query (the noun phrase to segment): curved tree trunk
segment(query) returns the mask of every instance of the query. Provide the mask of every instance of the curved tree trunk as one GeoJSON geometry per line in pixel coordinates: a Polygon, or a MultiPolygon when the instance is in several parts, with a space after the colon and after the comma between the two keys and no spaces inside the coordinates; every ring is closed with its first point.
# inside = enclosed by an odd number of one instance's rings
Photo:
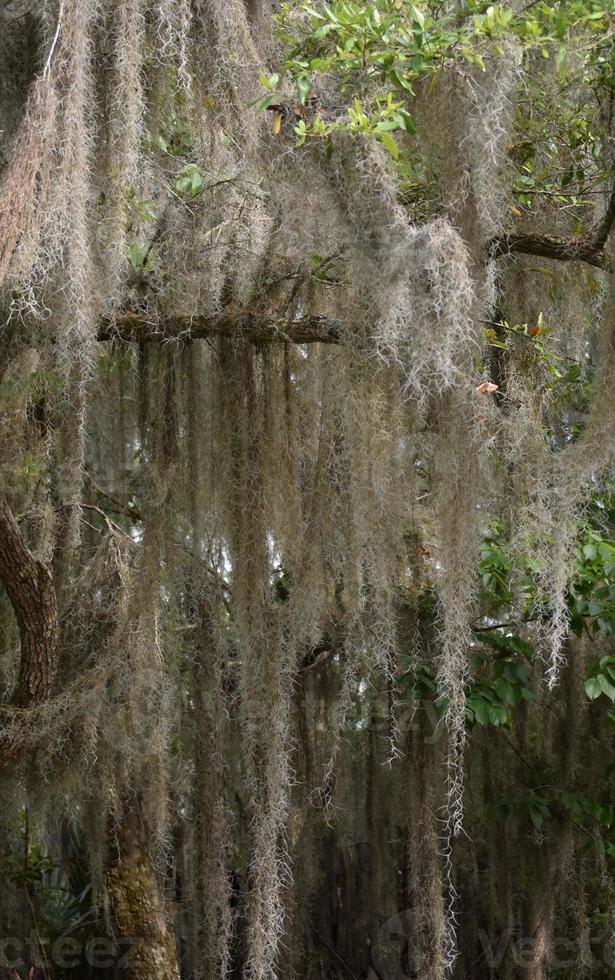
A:
{"type": "MultiPolygon", "coordinates": [[[[49,697],[58,662],[60,643],[59,617],[53,578],[50,570],[31,553],[6,500],[0,496],[0,580],[12,605],[19,629],[21,645],[18,680],[12,699],[12,706],[18,709],[26,709],[42,704],[49,697]]],[[[0,756],[0,770],[14,762],[22,749],[24,743],[10,730],[3,734],[0,756]]]]}

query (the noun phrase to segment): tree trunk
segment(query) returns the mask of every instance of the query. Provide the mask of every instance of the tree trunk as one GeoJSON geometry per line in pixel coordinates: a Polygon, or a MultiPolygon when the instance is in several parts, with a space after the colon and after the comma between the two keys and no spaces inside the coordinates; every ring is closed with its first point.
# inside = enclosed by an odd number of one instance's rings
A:
{"type": "Polygon", "coordinates": [[[105,877],[112,919],[120,949],[121,958],[120,973],[122,980],[179,980],[176,945],[171,925],[165,914],[163,897],[148,846],[148,836],[145,825],[136,809],[126,814],[122,826],[113,830],[112,841],[115,853],[105,877]]]}
{"type": "Polygon", "coordinates": [[[50,571],[43,563],[34,558],[28,548],[6,501],[0,497],[0,579],[4,585],[14,610],[20,632],[21,644],[21,654],[18,684],[13,700],[18,707],[29,707],[42,703],[49,695],[56,667],[59,650],[59,627],[55,592],[50,571]]]}

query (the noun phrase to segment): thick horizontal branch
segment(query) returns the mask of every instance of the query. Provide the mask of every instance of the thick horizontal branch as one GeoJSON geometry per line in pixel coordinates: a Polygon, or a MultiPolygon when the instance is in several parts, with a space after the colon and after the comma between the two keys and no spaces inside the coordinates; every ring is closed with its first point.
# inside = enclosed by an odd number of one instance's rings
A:
{"type": "Polygon", "coordinates": [[[492,258],[502,257],[515,252],[532,255],[563,261],[582,261],[598,268],[607,269],[611,267],[605,247],[615,223],[615,184],[611,191],[606,209],[602,217],[588,234],[568,239],[545,235],[525,234],[501,236],[492,240],[487,247],[488,254],[492,258]]]}
{"type": "MultiPolygon", "coordinates": [[[[118,340],[125,342],[188,340],[222,336],[246,340],[253,343],[314,343],[339,344],[343,335],[341,322],[322,316],[312,315],[290,319],[281,314],[257,312],[241,307],[228,307],[215,314],[194,316],[171,316],[160,319],[137,313],[127,313],[103,322],[98,332],[98,341],[118,340]]],[[[490,258],[504,257],[516,252],[561,261],[581,261],[600,269],[610,269],[609,257],[605,247],[615,221],[615,188],[603,216],[589,234],[567,239],[547,235],[529,234],[510,234],[491,239],[486,250],[490,258]]]]}
{"type": "Polygon", "coordinates": [[[226,336],[249,341],[254,343],[289,342],[302,344],[317,343],[335,344],[340,342],[342,329],[340,322],[321,316],[307,316],[293,320],[280,316],[259,313],[233,312],[227,310],[210,316],[173,316],[160,320],[153,320],[142,314],[126,314],[103,323],[98,332],[98,341],[117,339],[126,342],[202,339],[217,336],[226,336]]]}
{"type": "Polygon", "coordinates": [[[608,268],[608,259],[604,249],[604,242],[600,243],[584,237],[569,239],[562,239],[548,236],[532,235],[516,235],[512,234],[493,239],[488,246],[488,253],[491,258],[503,257],[515,252],[532,255],[563,261],[582,261],[598,268],[604,269],[608,268]]]}

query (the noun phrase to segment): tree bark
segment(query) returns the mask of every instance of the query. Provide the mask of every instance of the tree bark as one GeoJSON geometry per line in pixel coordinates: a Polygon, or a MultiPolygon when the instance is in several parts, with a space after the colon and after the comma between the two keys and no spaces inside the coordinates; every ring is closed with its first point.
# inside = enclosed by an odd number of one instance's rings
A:
{"type": "MultiPolygon", "coordinates": [[[[224,310],[210,315],[186,316],[168,316],[156,319],[137,313],[126,313],[112,319],[103,319],[96,338],[100,341],[117,340],[121,342],[164,341],[173,340],[187,341],[215,336],[235,337],[257,343],[314,343],[337,344],[342,342],[344,332],[342,323],[321,315],[307,315],[296,319],[273,310],[264,312],[240,306],[228,306],[224,310]]],[[[483,249],[478,249],[492,259],[505,257],[517,252],[562,261],[580,261],[601,269],[610,269],[610,260],[605,247],[615,221],[615,187],[611,192],[605,213],[596,225],[585,234],[566,239],[548,235],[530,234],[508,234],[492,239],[483,249]]],[[[475,261],[480,263],[480,255],[476,254],[475,261]]]]}
{"type": "Polygon", "coordinates": [[[601,269],[607,269],[609,264],[607,255],[604,250],[604,242],[598,242],[585,237],[580,237],[572,239],[564,239],[543,235],[515,235],[511,234],[494,239],[488,244],[487,250],[490,257],[495,258],[504,257],[513,253],[519,253],[533,255],[561,261],[581,261],[601,269]]]}
{"type": "Polygon", "coordinates": [[[6,590],[17,620],[21,642],[21,652],[18,682],[12,701],[16,707],[34,707],[48,698],[58,662],[60,633],[56,597],[51,573],[47,566],[34,557],[28,547],[5,499],[0,496],[0,578],[6,590]]]}
{"type": "Polygon", "coordinates": [[[113,829],[111,837],[114,854],[106,875],[106,884],[112,918],[121,954],[120,976],[125,980],[180,980],[175,939],[170,925],[164,913],[163,897],[148,846],[149,836],[137,807],[126,812],[121,826],[113,829]]]}
{"type": "Polygon", "coordinates": [[[609,196],[608,204],[602,217],[588,232],[569,239],[564,239],[548,235],[528,234],[517,234],[505,235],[494,239],[487,245],[487,253],[492,258],[502,257],[515,252],[539,256],[562,261],[581,261],[599,268],[610,269],[610,260],[605,248],[615,222],[615,184],[609,196]]]}
{"type": "Polygon", "coordinates": [[[96,338],[100,341],[117,340],[124,342],[179,340],[186,341],[216,336],[234,337],[257,343],[264,342],[321,343],[334,344],[340,342],[342,326],[339,322],[319,315],[313,315],[295,319],[283,315],[247,311],[242,308],[236,310],[228,309],[212,315],[186,316],[170,316],[158,321],[141,314],[127,314],[102,322],[96,338]]]}

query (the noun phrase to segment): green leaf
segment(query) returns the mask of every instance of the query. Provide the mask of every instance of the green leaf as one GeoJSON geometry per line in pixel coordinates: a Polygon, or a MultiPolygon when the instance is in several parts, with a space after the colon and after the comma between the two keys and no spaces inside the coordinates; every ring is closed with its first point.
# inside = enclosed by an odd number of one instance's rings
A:
{"type": "Polygon", "coordinates": [[[405,77],[399,69],[393,69],[391,76],[396,84],[400,87],[411,93],[413,92],[411,84],[408,78],[405,77]]]}
{"type": "Polygon", "coordinates": [[[309,68],[311,72],[324,72],[328,70],[331,66],[331,59],[319,58],[315,58],[310,60],[309,64],[309,68]]]}
{"type": "Polygon", "coordinates": [[[597,677],[591,677],[586,680],[584,687],[587,695],[592,701],[598,698],[602,692],[602,689],[597,677]]]}
{"type": "Polygon", "coordinates": [[[382,144],[393,159],[397,160],[399,157],[399,148],[395,140],[388,131],[380,131],[378,134],[378,139],[382,144]]]}
{"type": "Polygon", "coordinates": [[[261,85],[265,88],[270,89],[275,89],[279,85],[280,79],[280,75],[276,73],[270,76],[266,76],[263,74],[259,74],[259,81],[261,85]]]}
{"type": "Polygon", "coordinates": [[[402,122],[402,127],[407,133],[412,134],[416,134],[416,126],[409,112],[403,109],[399,109],[398,115],[402,122]]]}
{"type": "Polygon", "coordinates": [[[488,704],[483,700],[478,698],[472,700],[471,706],[476,718],[476,721],[481,725],[488,725],[490,720],[489,708],[488,704]]]}
{"type": "Polygon", "coordinates": [[[595,810],[595,816],[602,825],[608,828],[612,827],[613,819],[613,807],[609,805],[598,805],[595,810]]]}
{"type": "Polygon", "coordinates": [[[175,191],[180,195],[190,195],[192,198],[198,196],[204,188],[203,174],[199,167],[193,164],[188,164],[183,169],[175,180],[175,191]]]}
{"type": "Polygon", "coordinates": [[[304,106],[311,89],[310,79],[305,75],[300,75],[297,79],[297,88],[300,102],[304,106]]]}
{"type": "Polygon", "coordinates": [[[562,804],[568,809],[572,810],[578,803],[578,799],[577,795],[571,792],[567,791],[563,791],[560,797],[562,804]]]}
{"type": "Polygon", "coordinates": [[[257,101],[256,106],[257,111],[264,111],[280,97],[275,93],[267,96],[261,100],[257,101]]]}
{"type": "Polygon", "coordinates": [[[410,10],[412,17],[417,24],[422,28],[424,27],[425,23],[425,16],[415,5],[411,4],[410,6],[410,10]]]}
{"type": "Polygon", "coordinates": [[[529,809],[530,817],[535,827],[540,828],[544,820],[544,815],[540,809],[534,804],[530,804],[529,809]]]}
{"type": "Polygon", "coordinates": [[[129,244],[127,250],[130,263],[134,270],[138,270],[145,267],[148,254],[149,246],[144,244],[129,244]]]}
{"type": "Polygon", "coordinates": [[[502,680],[497,683],[496,688],[503,702],[512,707],[516,707],[522,700],[522,695],[520,687],[505,680],[502,680]]]}
{"type": "Polygon", "coordinates": [[[497,823],[501,823],[505,821],[510,812],[510,805],[505,801],[501,801],[494,805],[491,810],[493,818],[497,823]]]}
{"type": "Polygon", "coordinates": [[[509,720],[507,712],[505,708],[499,705],[490,705],[488,709],[489,720],[495,727],[499,727],[508,723],[509,720]]]}
{"type": "Polygon", "coordinates": [[[535,827],[539,828],[543,825],[544,820],[549,814],[549,810],[546,801],[538,797],[531,797],[528,803],[528,806],[530,817],[535,827]]]}
{"type": "Polygon", "coordinates": [[[612,702],[615,702],[615,685],[614,687],[603,673],[597,675],[596,679],[599,685],[601,692],[605,694],[612,702]]]}
{"type": "Polygon", "coordinates": [[[317,28],[314,32],[312,36],[318,39],[322,39],[332,31],[335,30],[337,25],[330,23],[326,23],[317,28]]]}

